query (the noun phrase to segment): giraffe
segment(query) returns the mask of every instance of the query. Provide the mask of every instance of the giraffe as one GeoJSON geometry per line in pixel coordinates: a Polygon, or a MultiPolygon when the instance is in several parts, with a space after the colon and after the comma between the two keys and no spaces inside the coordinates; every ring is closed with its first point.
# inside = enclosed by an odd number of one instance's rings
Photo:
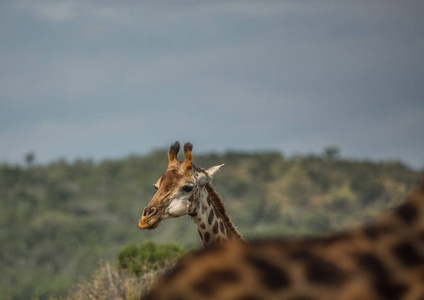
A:
{"type": "Polygon", "coordinates": [[[138,222],[138,226],[143,229],[155,229],[163,219],[180,217],[187,214],[191,217],[197,227],[199,235],[201,238],[205,247],[210,245],[216,242],[220,242],[232,239],[241,239],[241,235],[231,221],[226,211],[221,198],[212,185],[211,181],[214,175],[223,165],[214,166],[206,170],[196,167],[192,162],[192,144],[187,142],[184,146],[185,161],[181,162],[176,158],[180,149],[180,144],[178,141],[171,145],[168,154],[168,163],[167,170],[154,186],[158,190],[150,202],[144,209],[141,217],[138,222]]]}
{"type": "Polygon", "coordinates": [[[424,300],[424,175],[421,182],[412,194],[398,207],[382,215],[373,221],[356,228],[335,234],[307,239],[297,238],[278,240],[266,240],[243,243],[237,240],[215,245],[184,257],[179,261],[172,271],[159,280],[142,299],[187,299],[228,299],[249,300],[270,299],[299,300],[424,300]]]}

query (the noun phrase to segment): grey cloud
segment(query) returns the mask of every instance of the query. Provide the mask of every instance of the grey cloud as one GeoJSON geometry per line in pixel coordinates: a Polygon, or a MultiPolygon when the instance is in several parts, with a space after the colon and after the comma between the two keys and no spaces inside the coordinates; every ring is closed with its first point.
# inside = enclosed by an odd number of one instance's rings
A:
{"type": "Polygon", "coordinates": [[[423,3],[410,1],[328,1],[215,1],[149,2],[145,1],[37,1],[2,2],[2,46],[0,50],[0,128],[1,160],[19,161],[25,151],[34,150],[45,160],[82,155],[98,158],[123,155],[132,151],[144,152],[178,139],[192,140],[201,151],[233,148],[254,150],[260,148],[278,149],[288,153],[318,151],[329,144],[339,145],[344,153],[355,157],[400,158],[418,167],[424,164],[420,154],[424,144],[417,136],[424,126],[419,116],[424,113],[424,83],[423,3]],[[53,146],[51,141],[63,136],[68,133],[63,143],[53,146]]]}

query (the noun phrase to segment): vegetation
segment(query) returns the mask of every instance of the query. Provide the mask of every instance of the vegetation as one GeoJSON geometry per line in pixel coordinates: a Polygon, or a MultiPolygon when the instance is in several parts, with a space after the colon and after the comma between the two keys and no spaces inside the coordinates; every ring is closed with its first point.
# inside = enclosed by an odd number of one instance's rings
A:
{"type": "Polygon", "coordinates": [[[143,272],[138,275],[120,270],[112,266],[107,262],[101,261],[95,272],[86,280],[82,280],[75,285],[71,287],[65,296],[55,299],[65,300],[98,299],[122,299],[133,300],[140,299],[141,295],[144,294],[157,277],[164,271],[164,267],[152,269],[146,266],[142,266],[143,272]]]}
{"type": "MultiPolygon", "coordinates": [[[[89,282],[83,279],[95,270],[99,260],[114,262],[122,245],[137,245],[148,239],[156,243],[176,241],[187,249],[201,244],[195,227],[189,217],[184,217],[165,221],[154,231],[142,231],[136,225],[143,209],[155,193],[152,184],[163,174],[167,164],[167,151],[155,151],[147,155],[139,156],[134,155],[120,160],[108,160],[97,163],[91,160],[77,160],[72,162],[59,160],[46,165],[37,165],[33,154],[25,156],[25,167],[7,164],[0,165],[0,299],[30,299],[34,296],[44,299],[64,295],[72,284],[80,282],[80,291],[89,290],[89,282]]],[[[354,225],[367,219],[394,205],[408,193],[421,174],[396,161],[376,162],[341,159],[337,148],[327,148],[322,155],[311,155],[286,158],[279,152],[248,153],[232,152],[194,156],[195,164],[204,168],[225,163],[225,167],[215,176],[214,184],[224,200],[233,221],[246,238],[294,234],[309,235],[354,225]]],[[[116,292],[122,294],[127,283],[137,278],[122,267],[108,269],[108,263],[103,263],[91,279],[113,281],[116,292]]],[[[139,273],[146,283],[159,269],[139,273]]],[[[174,253],[179,255],[181,248],[174,253]]]]}
{"type": "Polygon", "coordinates": [[[170,243],[156,244],[150,241],[146,241],[138,246],[125,246],[119,251],[117,267],[111,267],[110,263],[101,261],[97,269],[88,280],[82,280],[71,288],[63,299],[67,300],[94,299],[139,299],[143,293],[147,290],[156,278],[171,268],[177,260],[184,252],[182,248],[176,243],[170,243]]]}
{"type": "Polygon", "coordinates": [[[118,267],[121,269],[126,270],[139,276],[145,269],[160,269],[167,265],[170,261],[174,260],[182,255],[184,251],[178,243],[166,243],[158,245],[150,241],[146,241],[139,246],[125,246],[119,251],[118,258],[118,267]]]}

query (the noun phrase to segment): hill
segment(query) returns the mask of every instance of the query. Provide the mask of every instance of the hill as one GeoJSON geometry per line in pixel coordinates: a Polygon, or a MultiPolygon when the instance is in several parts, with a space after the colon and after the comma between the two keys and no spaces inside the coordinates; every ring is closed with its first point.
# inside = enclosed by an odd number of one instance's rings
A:
{"type": "MultiPolygon", "coordinates": [[[[157,242],[175,241],[187,248],[201,245],[196,230],[189,217],[164,221],[155,231],[142,231],[137,226],[137,221],[143,209],[155,192],[152,185],[165,172],[167,161],[166,151],[158,150],[143,156],[134,155],[120,160],[108,160],[96,163],[90,160],[78,160],[71,162],[60,160],[44,165],[31,165],[26,167],[4,164],[0,168],[0,298],[29,299],[34,295],[42,299],[55,295],[63,295],[72,284],[95,269],[99,259],[114,260],[121,246],[138,244],[147,239],[157,242]]],[[[381,162],[357,161],[340,158],[335,149],[329,149],[321,155],[310,155],[287,158],[277,152],[250,153],[232,152],[194,156],[194,163],[202,168],[225,163],[225,167],[214,177],[214,185],[221,195],[233,221],[246,238],[295,234],[307,235],[339,229],[362,222],[394,205],[408,193],[420,176],[420,172],[412,170],[402,163],[394,161],[381,162]]]]}

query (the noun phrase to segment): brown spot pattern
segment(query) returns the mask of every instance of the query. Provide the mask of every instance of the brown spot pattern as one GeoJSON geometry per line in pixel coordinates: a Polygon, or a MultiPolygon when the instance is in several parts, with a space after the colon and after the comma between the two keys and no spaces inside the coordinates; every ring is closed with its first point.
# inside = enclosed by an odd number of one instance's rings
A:
{"type": "Polygon", "coordinates": [[[374,288],[375,292],[379,295],[381,299],[391,299],[396,300],[401,298],[405,293],[407,289],[405,285],[394,281],[390,273],[387,268],[384,264],[379,258],[372,254],[366,253],[356,254],[356,260],[359,266],[363,268],[370,275],[374,288]]]}
{"type": "Polygon", "coordinates": [[[254,268],[260,277],[261,283],[266,287],[272,290],[276,290],[289,286],[290,282],[289,278],[285,271],[274,265],[268,261],[261,257],[253,255],[247,254],[245,259],[248,264],[254,268]]]}
{"type": "Polygon", "coordinates": [[[418,251],[414,245],[414,244],[409,241],[405,241],[398,244],[393,247],[393,252],[403,265],[407,267],[412,267],[421,265],[424,263],[424,259],[423,257],[418,251]]]}
{"type": "Polygon", "coordinates": [[[223,222],[221,220],[220,225],[220,230],[222,234],[225,234],[225,231],[223,222]]]}
{"type": "Polygon", "coordinates": [[[214,234],[218,234],[218,223],[216,220],[213,226],[212,231],[214,234]]]}
{"type": "Polygon", "coordinates": [[[417,209],[414,204],[410,202],[406,202],[400,206],[395,210],[395,215],[397,216],[406,223],[411,224],[418,218],[418,214],[417,209]]]}
{"type": "Polygon", "coordinates": [[[305,251],[299,251],[292,254],[291,257],[296,260],[300,261],[304,264],[306,276],[309,281],[313,283],[327,285],[338,285],[342,284],[347,280],[347,276],[338,266],[324,258],[317,256],[313,254],[308,251],[304,250],[305,251]]]}
{"type": "Polygon", "coordinates": [[[197,291],[200,294],[206,296],[213,296],[219,288],[223,285],[233,285],[237,283],[240,279],[237,272],[233,270],[228,268],[229,269],[213,270],[204,275],[201,279],[193,283],[193,289],[197,291]]]}
{"type": "Polygon", "coordinates": [[[374,225],[376,224],[365,226],[363,230],[365,235],[369,238],[372,239],[377,239],[382,235],[391,233],[395,230],[394,229],[392,226],[388,225],[374,225]]]}
{"type": "Polygon", "coordinates": [[[208,224],[211,225],[214,217],[214,214],[213,209],[211,209],[208,217],[208,224]]]}
{"type": "Polygon", "coordinates": [[[209,232],[206,232],[204,236],[204,238],[206,243],[209,242],[210,238],[211,237],[209,232]]]}

